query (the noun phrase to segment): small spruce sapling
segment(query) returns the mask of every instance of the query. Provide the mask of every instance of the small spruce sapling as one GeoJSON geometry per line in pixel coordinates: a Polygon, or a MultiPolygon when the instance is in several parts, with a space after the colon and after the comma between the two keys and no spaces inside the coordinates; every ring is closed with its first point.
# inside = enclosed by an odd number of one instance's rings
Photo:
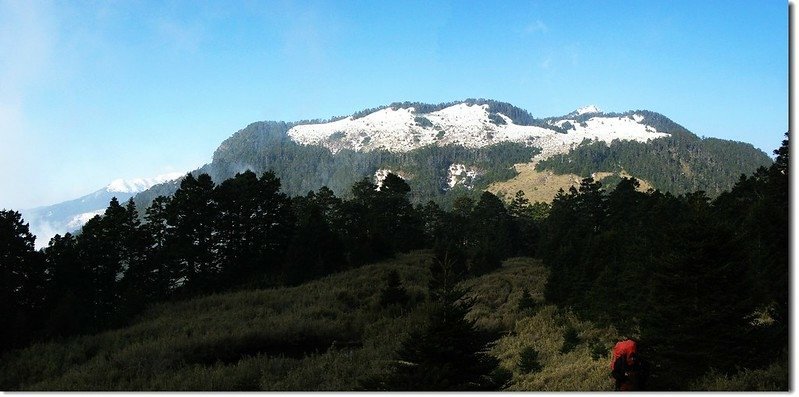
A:
{"type": "Polygon", "coordinates": [[[386,307],[392,305],[398,305],[403,306],[408,303],[409,298],[408,294],[401,282],[400,276],[396,270],[392,270],[386,275],[385,287],[381,290],[380,297],[380,302],[381,306],[386,307]]]}
{"type": "Polygon", "coordinates": [[[563,355],[575,349],[581,342],[579,337],[578,332],[573,326],[569,325],[566,329],[564,336],[564,341],[560,351],[563,355]]]}
{"type": "Polygon", "coordinates": [[[521,296],[518,303],[518,312],[524,312],[529,310],[533,310],[536,306],[536,302],[532,298],[527,288],[525,287],[522,292],[521,296]]]}
{"type": "Polygon", "coordinates": [[[529,347],[529,346],[524,348],[520,354],[520,357],[518,365],[519,368],[522,373],[529,373],[541,371],[542,367],[538,360],[539,360],[539,354],[533,347],[529,347]]]}

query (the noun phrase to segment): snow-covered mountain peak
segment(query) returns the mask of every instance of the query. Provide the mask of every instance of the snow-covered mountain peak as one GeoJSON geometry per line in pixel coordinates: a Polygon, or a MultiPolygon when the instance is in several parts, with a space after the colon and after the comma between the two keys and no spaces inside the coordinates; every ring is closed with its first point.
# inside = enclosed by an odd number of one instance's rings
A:
{"type": "Polygon", "coordinates": [[[514,111],[511,105],[493,107],[487,103],[460,102],[435,108],[425,113],[412,106],[398,106],[386,107],[359,117],[353,116],[326,123],[295,125],[288,132],[288,136],[299,144],[324,146],[334,153],[344,150],[362,151],[385,150],[396,152],[405,152],[429,145],[459,145],[470,148],[479,148],[503,142],[513,142],[541,148],[539,159],[566,152],[585,140],[611,142],[615,139],[645,141],[670,135],[643,123],[643,116],[637,114],[627,117],[606,115],[595,105],[585,106],[563,117],[532,120],[522,118],[519,123],[503,111],[514,111]]]}
{"type": "Polygon", "coordinates": [[[150,178],[120,179],[117,179],[111,182],[106,188],[108,192],[131,193],[136,193],[141,192],[155,185],[177,179],[185,175],[184,173],[178,172],[172,172],[174,173],[169,173],[150,178]]]}
{"type": "Polygon", "coordinates": [[[598,106],[593,105],[589,105],[576,109],[572,114],[580,115],[590,113],[602,113],[602,110],[597,107],[598,106]]]}
{"type": "Polygon", "coordinates": [[[335,153],[344,149],[359,151],[366,151],[383,149],[391,151],[404,152],[432,144],[442,145],[455,144],[475,148],[510,140],[521,141],[530,136],[539,136],[551,131],[546,128],[516,125],[506,116],[498,114],[493,122],[490,117],[488,105],[460,103],[432,112],[422,114],[412,107],[388,107],[358,118],[351,117],[327,123],[299,125],[293,127],[287,132],[291,139],[301,144],[325,146],[335,153]],[[497,118],[501,121],[498,125],[497,118]]]}

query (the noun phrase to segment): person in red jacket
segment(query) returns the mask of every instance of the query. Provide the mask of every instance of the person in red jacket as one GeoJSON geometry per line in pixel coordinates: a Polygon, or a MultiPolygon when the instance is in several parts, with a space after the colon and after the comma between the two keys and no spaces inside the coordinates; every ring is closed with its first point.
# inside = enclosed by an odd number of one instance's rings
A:
{"type": "Polygon", "coordinates": [[[639,391],[645,389],[646,379],[648,375],[648,367],[638,354],[636,342],[632,340],[627,339],[617,343],[613,349],[613,358],[611,362],[611,374],[615,381],[615,390],[620,391],[639,391]]]}

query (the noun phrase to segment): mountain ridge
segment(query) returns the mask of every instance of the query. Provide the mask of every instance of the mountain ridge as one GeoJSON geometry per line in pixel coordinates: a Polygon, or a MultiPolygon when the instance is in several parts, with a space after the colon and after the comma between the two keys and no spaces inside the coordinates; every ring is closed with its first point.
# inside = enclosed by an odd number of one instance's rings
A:
{"type": "Polygon", "coordinates": [[[345,148],[357,151],[366,151],[384,149],[392,152],[413,150],[431,144],[441,145],[454,144],[473,148],[486,146],[499,142],[511,141],[542,148],[544,158],[562,152],[586,139],[610,142],[614,139],[646,141],[668,135],[645,123],[646,116],[633,112],[606,115],[593,105],[578,109],[564,116],[539,119],[532,116],[527,112],[507,103],[481,99],[430,105],[408,102],[379,107],[328,121],[294,125],[287,132],[290,138],[298,143],[323,146],[335,153],[345,148]],[[600,126],[596,121],[603,124],[613,122],[611,126],[600,126]],[[578,118],[584,115],[594,116],[578,118]]]}
{"type": "MultiPolygon", "coordinates": [[[[338,194],[345,194],[355,178],[344,178],[339,182],[336,177],[341,162],[352,163],[348,170],[361,177],[372,176],[382,169],[408,172],[396,158],[414,157],[417,151],[442,154],[454,146],[468,146],[469,142],[438,140],[430,143],[430,137],[421,137],[415,142],[409,120],[457,106],[470,107],[480,112],[478,132],[495,132],[502,124],[495,121],[510,119],[515,126],[542,128],[546,133],[529,140],[523,138],[510,141],[484,139],[484,145],[472,144],[470,149],[483,150],[499,143],[520,150],[530,150],[529,157],[517,156],[512,164],[498,157],[495,171],[502,167],[502,176],[480,183],[480,174],[471,189],[484,189],[492,182],[509,179],[517,174],[512,169],[516,164],[542,161],[558,156],[559,160],[568,162],[581,153],[581,147],[592,144],[607,147],[611,153],[627,146],[653,146],[671,153],[672,159],[655,158],[659,162],[643,175],[631,174],[641,179],[654,180],[658,169],[674,172],[671,161],[691,163],[694,168],[702,168],[700,161],[710,161],[717,165],[698,185],[688,180],[691,175],[665,175],[675,181],[666,186],[653,186],[679,195],[697,186],[713,195],[731,187],[740,174],[749,173],[772,162],[770,157],[750,144],[713,138],[700,138],[686,128],[661,114],[650,110],[630,110],[622,113],[601,111],[596,105],[587,106],[561,116],[536,118],[527,111],[506,103],[481,98],[433,105],[414,102],[400,102],[356,112],[349,116],[298,122],[262,122],[252,123],[225,140],[214,153],[212,162],[201,169],[219,180],[248,168],[259,172],[274,168],[290,194],[303,194],[322,185],[330,187],[338,194]],[[383,145],[359,145],[365,138],[376,139],[362,129],[352,128],[348,131],[338,131],[332,124],[359,121],[364,124],[381,113],[404,117],[399,129],[393,130],[407,146],[393,151],[383,145]],[[326,175],[311,183],[293,182],[296,173],[283,165],[286,161],[305,170],[311,180],[316,172],[326,175]],[[720,178],[715,175],[720,169],[725,173],[720,178]],[[332,136],[339,141],[325,140],[332,136]],[[349,138],[349,144],[340,143],[349,138]]],[[[435,174],[438,192],[446,191],[452,177],[445,170],[470,168],[468,163],[456,158],[425,160],[429,166],[437,167],[435,174]]],[[[595,172],[617,172],[621,169],[641,169],[633,164],[617,164],[617,169],[593,169],[579,175],[586,178],[595,172]]],[[[415,198],[437,200],[436,193],[429,185],[428,193],[415,198]]],[[[384,127],[383,135],[392,130],[384,127]]],[[[559,174],[574,173],[558,170],[559,174]]],[[[376,121],[391,121],[385,117],[376,121]]]]}
{"type": "MultiPolygon", "coordinates": [[[[509,103],[486,99],[468,99],[435,104],[405,101],[358,111],[348,116],[291,122],[279,121],[254,121],[224,140],[213,153],[211,162],[190,172],[195,175],[206,172],[218,183],[248,169],[259,173],[273,170],[281,180],[284,192],[294,197],[326,185],[340,196],[346,197],[352,184],[365,177],[379,183],[378,177],[392,171],[408,179],[416,204],[431,200],[448,207],[457,195],[473,196],[495,183],[507,181],[519,174],[515,165],[530,164],[538,170],[587,177],[596,172],[608,172],[620,175],[619,171],[626,170],[633,176],[653,183],[653,187],[677,194],[694,189],[707,190],[711,196],[731,187],[740,173],[752,173],[758,166],[770,164],[771,158],[749,144],[713,138],[700,138],[684,127],[659,113],[647,110],[631,110],[620,113],[603,111],[595,105],[584,106],[561,116],[539,117],[509,103]],[[642,168],[641,157],[655,163],[642,168]]],[[[176,174],[166,182],[143,178],[128,182],[119,180],[109,183],[109,192],[97,191],[95,205],[73,209],[69,217],[61,216],[59,233],[69,226],[81,225],[104,208],[112,196],[122,201],[133,197],[141,213],[159,195],[171,195],[181,183],[176,174]]],[[[54,234],[52,228],[35,225],[53,223],[53,216],[46,213],[48,206],[24,211],[41,244],[54,234]]],[[[59,204],[72,207],[92,194],[59,204]]]]}

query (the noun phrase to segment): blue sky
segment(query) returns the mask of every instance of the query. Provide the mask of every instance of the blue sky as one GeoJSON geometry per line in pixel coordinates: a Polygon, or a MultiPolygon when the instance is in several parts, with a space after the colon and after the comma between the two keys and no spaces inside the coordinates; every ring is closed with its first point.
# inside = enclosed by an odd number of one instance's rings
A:
{"type": "Polygon", "coordinates": [[[190,170],[210,161],[214,149],[231,134],[254,121],[326,118],[403,100],[437,103],[474,97],[507,101],[541,117],[560,115],[590,103],[608,111],[647,109],[660,112],[699,135],[746,141],[771,154],[788,128],[788,4],[783,1],[373,1],[184,1],[0,1],[0,187],[0,208],[19,209],[54,203],[89,193],[117,178],[149,177],[169,172],[190,170]]]}

